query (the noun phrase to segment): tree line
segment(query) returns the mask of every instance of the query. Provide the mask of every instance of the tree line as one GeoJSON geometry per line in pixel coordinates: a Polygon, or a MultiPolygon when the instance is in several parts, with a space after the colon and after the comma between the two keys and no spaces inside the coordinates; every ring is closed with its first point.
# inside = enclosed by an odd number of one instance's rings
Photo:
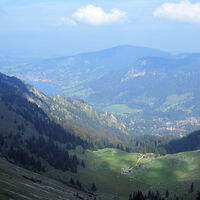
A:
{"type": "MultiPolygon", "coordinates": [[[[155,191],[149,191],[147,192],[149,193],[145,194],[141,191],[136,191],[130,194],[129,193],[129,197],[128,200],[166,200],[170,199],[177,200],[183,200],[184,198],[185,197],[181,197],[174,195],[176,194],[170,194],[170,193],[167,188],[164,194],[161,195],[159,192],[160,191],[153,192],[155,191]]],[[[193,193],[194,193],[194,183],[191,183],[191,184],[188,190],[188,194],[193,193]]],[[[200,200],[200,192],[197,192],[196,194],[196,198],[194,199],[199,200],[200,200]]],[[[187,198],[188,200],[188,197],[187,198]]]]}

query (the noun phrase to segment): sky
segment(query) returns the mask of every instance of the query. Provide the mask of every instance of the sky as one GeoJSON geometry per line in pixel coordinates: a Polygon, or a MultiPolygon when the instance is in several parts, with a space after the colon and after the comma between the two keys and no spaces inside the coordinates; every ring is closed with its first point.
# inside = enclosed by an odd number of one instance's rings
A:
{"type": "Polygon", "coordinates": [[[124,44],[138,46],[142,46],[160,49],[174,53],[181,52],[200,52],[200,0],[0,0],[0,55],[6,56],[25,57],[55,57],[71,55],[78,53],[85,52],[94,51],[124,44]]]}

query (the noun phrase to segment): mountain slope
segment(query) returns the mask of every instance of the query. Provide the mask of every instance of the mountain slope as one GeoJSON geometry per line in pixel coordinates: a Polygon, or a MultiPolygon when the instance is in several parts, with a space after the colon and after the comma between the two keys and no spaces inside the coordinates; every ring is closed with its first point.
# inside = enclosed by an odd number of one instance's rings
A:
{"type": "Polygon", "coordinates": [[[199,130],[191,133],[180,139],[174,140],[173,140],[170,142],[165,147],[168,153],[176,153],[180,152],[189,151],[200,149],[200,132],[199,130]]]}
{"type": "MultiPolygon", "coordinates": [[[[37,173],[32,172],[23,168],[17,166],[8,162],[4,159],[0,158],[0,173],[1,177],[0,184],[0,199],[7,200],[13,199],[18,200],[28,200],[26,199],[35,200],[54,199],[61,200],[66,199],[75,200],[78,196],[84,199],[92,200],[95,196],[90,193],[87,193],[76,189],[69,186],[69,179],[65,180],[65,183],[62,183],[58,180],[53,179],[37,173]]],[[[97,196],[96,199],[100,199],[97,196]]]]}
{"type": "MultiPolygon", "coordinates": [[[[76,173],[85,167],[84,158],[77,157],[78,153],[84,154],[86,147],[92,147],[86,141],[75,135],[77,129],[74,127],[62,126],[55,122],[62,118],[61,113],[58,117],[52,117],[59,111],[64,111],[62,114],[65,118],[66,113],[68,114],[75,113],[71,117],[79,116],[81,122],[81,116],[84,117],[83,112],[81,115],[81,107],[78,103],[71,100],[71,104],[66,110],[65,105],[68,101],[58,96],[48,97],[41,93],[31,86],[14,77],[9,77],[0,73],[0,157],[6,158],[10,162],[16,165],[38,173],[38,172],[46,176],[51,177],[65,183],[80,190],[91,193],[91,189],[89,185],[80,185],[80,182],[70,185],[69,180],[76,173]],[[65,179],[59,175],[65,174],[65,179]],[[52,109],[57,107],[56,112],[52,109]],[[78,115],[75,111],[77,111],[80,110],[78,115]],[[60,102],[56,104],[58,98],[60,102]],[[73,104],[75,108],[70,108],[73,104]],[[64,108],[60,108],[62,104],[64,108]],[[71,111],[67,113],[67,109],[71,111]]],[[[31,173],[24,179],[24,177],[14,177],[11,182],[4,177],[3,183],[5,183],[0,192],[0,196],[9,197],[16,199],[23,199],[32,198],[35,194],[42,186],[32,186],[32,183],[25,183],[28,181],[26,180],[34,182],[36,180],[37,184],[41,184],[41,182],[37,182],[38,178],[32,178],[31,173]],[[16,187],[10,187],[16,180],[16,184],[23,179],[24,189],[22,186],[16,187]],[[28,194],[29,187],[34,187],[32,195],[28,194]],[[26,185],[29,185],[27,189],[26,185]]],[[[93,108],[82,101],[82,107],[87,106],[92,114],[97,118],[101,116],[101,115],[91,109],[93,108]]],[[[109,123],[109,117],[102,115],[102,122],[105,123],[103,129],[107,128],[107,119],[109,123]]],[[[48,192],[49,196],[55,196],[59,194],[54,191],[48,192]]],[[[35,198],[40,199],[46,195],[40,191],[39,193],[42,197],[38,196],[35,198]]],[[[118,124],[115,122],[110,121],[111,124],[118,124]]],[[[108,137],[104,142],[109,140],[109,134],[108,137]]],[[[98,127],[102,125],[97,122],[98,127]]],[[[18,168],[18,170],[23,171],[23,169],[18,168]]],[[[67,196],[61,192],[62,196],[67,196]]],[[[52,187],[49,185],[43,187],[52,187]]],[[[82,130],[80,127],[80,135],[82,130]]],[[[95,117],[92,121],[95,122],[95,117]]],[[[0,165],[2,164],[0,160],[0,165]]],[[[5,165],[10,166],[10,164],[5,165]]]]}
{"type": "Polygon", "coordinates": [[[69,170],[75,173],[79,164],[75,154],[69,155],[68,150],[74,149],[78,144],[84,148],[87,146],[87,142],[83,141],[79,137],[74,135],[71,131],[65,129],[51,120],[45,112],[36,104],[27,99],[34,98],[39,102],[42,101],[33,94],[23,82],[14,77],[10,77],[0,74],[0,117],[1,115],[0,124],[0,142],[1,144],[0,149],[3,156],[19,165],[32,170],[39,171],[46,171],[46,166],[50,166],[65,171],[69,170]]]}
{"type": "Polygon", "coordinates": [[[70,98],[66,99],[59,96],[54,95],[50,97],[48,103],[50,110],[50,114],[57,122],[61,124],[65,127],[78,127],[85,133],[85,137],[82,132],[81,134],[78,130],[75,134],[79,134],[79,136],[87,140],[87,137],[91,138],[103,138],[104,142],[115,141],[127,141],[128,132],[123,123],[119,123],[117,119],[111,114],[106,113],[99,113],[93,109],[93,107],[83,101],[70,99],[70,98]]]}
{"type": "MultiPolygon", "coordinates": [[[[107,138],[102,142],[107,142],[117,140],[121,140],[125,141],[126,136],[128,133],[126,129],[123,124],[118,123],[117,119],[112,115],[104,113],[101,114],[95,111],[91,106],[86,103],[82,101],[75,100],[69,99],[65,99],[59,96],[46,96],[38,91],[33,87],[24,83],[18,79],[1,74],[0,79],[1,83],[0,87],[2,88],[1,93],[2,99],[5,103],[9,99],[11,110],[13,105],[17,102],[17,106],[23,106],[24,101],[27,105],[27,108],[22,109],[16,107],[15,112],[27,118],[31,121],[32,116],[32,112],[37,109],[40,114],[45,119],[49,117],[64,127],[68,132],[68,129],[71,133],[76,134],[85,139],[89,136],[91,137],[91,142],[94,138],[94,142],[96,139],[107,138]]],[[[40,120],[36,120],[35,125],[39,129],[44,125],[41,123],[48,123],[40,120]]]]}

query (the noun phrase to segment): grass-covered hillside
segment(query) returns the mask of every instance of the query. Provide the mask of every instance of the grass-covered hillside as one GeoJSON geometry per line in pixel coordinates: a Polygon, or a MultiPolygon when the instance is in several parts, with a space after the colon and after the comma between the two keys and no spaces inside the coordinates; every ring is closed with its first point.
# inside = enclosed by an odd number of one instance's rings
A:
{"type": "Polygon", "coordinates": [[[82,182],[87,185],[91,181],[95,182],[99,192],[109,194],[119,195],[123,199],[128,199],[128,194],[134,191],[141,190],[147,194],[149,190],[154,191],[159,191],[164,196],[168,189],[171,199],[175,194],[184,199],[195,199],[196,192],[200,189],[200,151],[194,151],[175,154],[168,154],[164,156],[159,156],[155,154],[147,154],[129,153],[114,149],[108,148],[92,152],[87,150],[84,154],[78,155],[86,161],[86,168],[81,169],[77,175],[82,182]],[[189,193],[190,187],[193,182],[194,186],[194,192],[189,193]]]}
{"type": "Polygon", "coordinates": [[[180,197],[184,200],[195,200],[196,194],[200,188],[200,177],[199,173],[200,167],[200,151],[187,152],[170,155],[160,156],[152,154],[141,154],[124,152],[116,149],[108,148],[96,151],[83,151],[80,147],[76,149],[76,153],[79,159],[85,159],[85,168],[79,167],[77,175],[68,171],[64,172],[63,171],[50,168],[42,175],[37,174],[11,164],[4,160],[0,159],[0,171],[1,175],[0,186],[0,197],[6,199],[13,198],[17,200],[20,199],[36,199],[38,200],[46,198],[53,199],[75,199],[74,195],[78,192],[84,199],[94,199],[94,196],[76,189],[76,180],[79,180],[83,188],[91,188],[92,183],[95,183],[97,189],[94,193],[97,199],[106,199],[110,200],[114,198],[123,200],[128,199],[129,194],[136,191],[141,190],[144,194],[148,194],[148,191],[158,191],[164,198],[167,190],[169,193],[169,200],[176,200],[176,197],[180,197]],[[75,184],[70,185],[70,180],[71,176],[75,183],[75,184]],[[192,182],[193,184],[193,192],[190,191],[192,182]]]}

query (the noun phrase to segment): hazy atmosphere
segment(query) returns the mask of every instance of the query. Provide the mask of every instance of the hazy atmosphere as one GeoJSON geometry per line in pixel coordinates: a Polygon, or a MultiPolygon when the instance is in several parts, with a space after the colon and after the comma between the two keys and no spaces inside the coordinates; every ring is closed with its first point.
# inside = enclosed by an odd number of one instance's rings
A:
{"type": "Polygon", "coordinates": [[[200,19],[199,15],[200,9],[200,3],[195,0],[124,0],[100,0],[85,1],[79,0],[74,1],[64,0],[0,0],[0,55],[4,55],[26,57],[39,57],[62,56],[83,52],[93,51],[119,45],[125,44],[150,47],[173,52],[200,52],[200,42],[199,38],[200,28],[200,19]]]}

